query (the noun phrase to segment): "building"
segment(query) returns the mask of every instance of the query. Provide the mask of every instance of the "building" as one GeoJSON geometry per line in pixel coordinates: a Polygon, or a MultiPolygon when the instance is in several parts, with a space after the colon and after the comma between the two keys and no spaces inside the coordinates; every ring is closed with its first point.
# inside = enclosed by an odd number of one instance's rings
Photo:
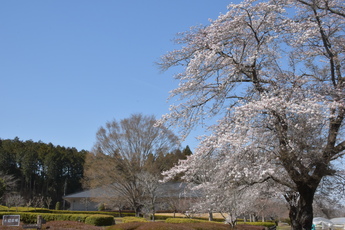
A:
{"type": "MultiPolygon", "coordinates": [[[[99,200],[112,200],[116,199],[120,201],[124,200],[119,193],[114,190],[111,186],[103,186],[105,187],[88,190],[64,196],[63,199],[70,204],[70,210],[79,211],[94,211],[98,210],[99,200]]],[[[180,199],[195,198],[200,196],[196,193],[187,189],[187,184],[183,183],[175,182],[167,182],[159,185],[155,193],[157,197],[157,201],[161,203],[170,200],[176,200],[180,199]]],[[[161,205],[160,207],[165,207],[161,205]]]]}

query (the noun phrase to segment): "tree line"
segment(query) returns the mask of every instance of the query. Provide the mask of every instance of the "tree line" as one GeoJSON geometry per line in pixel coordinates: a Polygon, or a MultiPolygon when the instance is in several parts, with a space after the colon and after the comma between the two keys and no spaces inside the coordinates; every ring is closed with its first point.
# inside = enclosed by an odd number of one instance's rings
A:
{"type": "MultiPolygon", "coordinates": [[[[85,188],[87,179],[84,178],[85,168],[91,163],[86,161],[92,157],[94,153],[84,150],[79,151],[75,148],[71,147],[56,146],[51,143],[35,142],[31,140],[22,141],[17,137],[13,139],[0,139],[0,194],[1,204],[11,204],[10,200],[20,200],[20,204],[29,203],[34,206],[35,201],[40,201],[41,206],[48,207],[62,201],[62,196],[82,191],[85,188]]],[[[185,159],[187,155],[191,155],[191,151],[188,146],[181,150],[177,148],[172,151],[168,152],[161,151],[157,154],[148,153],[146,158],[142,160],[142,165],[145,171],[156,175],[165,170],[167,170],[177,164],[180,159],[185,159]]],[[[93,163],[99,163],[98,159],[93,163]]],[[[100,182],[105,182],[101,179],[100,182]]]]}
{"type": "Polygon", "coordinates": [[[65,147],[59,145],[55,146],[51,143],[47,144],[40,141],[36,142],[31,140],[23,141],[17,137],[13,139],[0,139],[0,168],[3,175],[11,176],[15,182],[15,186],[5,193],[2,200],[5,205],[6,194],[8,196],[15,194],[20,195],[27,201],[39,197],[43,197],[51,199],[53,203],[61,201],[63,195],[79,191],[82,189],[81,180],[83,176],[83,167],[87,151],[83,150],[79,151],[75,148],[65,147]]]}

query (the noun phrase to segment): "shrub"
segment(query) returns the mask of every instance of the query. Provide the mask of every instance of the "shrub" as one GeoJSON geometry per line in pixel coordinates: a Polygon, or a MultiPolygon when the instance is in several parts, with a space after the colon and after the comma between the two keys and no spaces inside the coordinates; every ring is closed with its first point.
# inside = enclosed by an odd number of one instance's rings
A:
{"type": "Polygon", "coordinates": [[[98,211],[104,211],[105,210],[105,206],[104,203],[100,203],[98,207],[98,211]]]}
{"type": "Polygon", "coordinates": [[[10,211],[8,212],[0,212],[0,219],[4,218],[3,217],[3,215],[20,215],[21,217],[21,221],[23,221],[25,223],[36,223],[37,221],[37,214],[28,213],[22,212],[16,212],[10,211]]]}
{"type": "Polygon", "coordinates": [[[109,226],[114,224],[114,217],[109,215],[92,215],[88,217],[87,217],[85,221],[86,225],[87,224],[98,226],[109,226]]]}
{"type": "MultiPolygon", "coordinates": [[[[171,216],[165,215],[163,215],[155,214],[155,220],[165,220],[169,218],[171,218],[171,216]]],[[[152,220],[152,216],[151,214],[151,218],[152,220]]]]}
{"type": "Polygon", "coordinates": [[[139,217],[124,217],[123,219],[122,217],[122,222],[124,223],[139,222],[148,222],[145,218],[139,217]]]}
{"type": "Polygon", "coordinates": [[[68,220],[72,221],[76,221],[85,223],[87,217],[91,216],[87,214],[71,214],[70,213],[69,218],[68,220]]]}
{"type": "MultiPolygon", "coordinates": [[[[225,219],[223,218],[213,218],[213,222],[219,222],[224,223],[225,219]]],[[[193,217],[193,219],[203,220],[209,222],[209,219],[208,218],[200,217],[193,217]]]]}
{"type": "Polygon", "coordinates": [[[56,202],[55,209],[56,210],[60,210],[61,208],[61,203],[60,202],[56,202]]]}
{"type": "MultiPolygon", "coordinates": [[[[87,214],[89,215],[96,214],[111,215],[115,217],[120,217],[119,212],[109,212],[91,211],[78,211],[60,210],[52,210],[51,209],[52,213],[61,214],[87,214]]],[[[136,214],[132,213],[121,213],[123,217],[124,216],[133,216],[136,214]]]]}
{"type": "Polygon", "coordinates": [[[29,208],[21,207],[17,210],[19,210],[23,212],[28,212],[43,213],[51,213],[53,212],[49,209],[41,208],[29,208]]]}
{"type": "Polygon", "coordinates": [[[37,222],[37,215],[41,215],[44,220],[49,221],[74,221],[85,222],[86,218],[91,215],[83,214],[60,214],[40,213],[20,212],[0,212],[0,218],[1,220],[3,215],[20,215],[21,217],[21,221],[28,224],[33,224],[37,222]]]}
{"type": "Polygon", "coordinates": [[[291,226],[291,222],[290,218],[286,218],[288,219],[283,219],[282,222],[286,223],[291,226]]]}

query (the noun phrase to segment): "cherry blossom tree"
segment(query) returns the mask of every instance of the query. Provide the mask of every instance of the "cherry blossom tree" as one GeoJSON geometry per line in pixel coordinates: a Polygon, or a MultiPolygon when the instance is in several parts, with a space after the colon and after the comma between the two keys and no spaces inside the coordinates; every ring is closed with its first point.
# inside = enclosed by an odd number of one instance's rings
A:
{"type": "Polygon", "coordinates": [[[166,173],[167,179],[184,171],[186,181],[193,181],[196,172],[210,155],[218,161],[215,168],[216,175],[210,185],[225,189],[229,189],[238,184],[252,185],[272,180],[284,196],[289,206],[289,214],[293,229],[311,229],[313,214],[313,201],[315,192],[323,178],[334,176],[337,172],[335,165],[343,155],[345,147],[344,130],[344,122],[345,110],[344,106],[345,36],[345,3],[341,0],[267,0],[263,1],[245,0],[242,3],[229,5],[227,13],[221,15],[207,26],[194,27],[189,31],[180,34],[176,41],[181,45],[180,49],[170,52],[163,56],[159,64],[163,71],[176,66],[183,68],[175,77],[179,82],[179,86],[171,92],[172,103],[169,114],[164,115],[158,124],[179,126],[183,137],[187,136],[191,130],[201,124],[209,129],[210,134],[205,136],[194,154],[166,173]],[[215,118],[219,121],[209,125],[215,118]]]}

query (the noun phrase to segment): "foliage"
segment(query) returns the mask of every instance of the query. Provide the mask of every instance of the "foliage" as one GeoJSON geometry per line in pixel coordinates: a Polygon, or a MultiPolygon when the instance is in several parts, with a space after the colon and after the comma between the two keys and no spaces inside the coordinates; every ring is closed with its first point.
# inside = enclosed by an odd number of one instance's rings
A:
{"type": "MultiPolygon", "coordinates": [[[[101,211],[79,211],[61,210],[44,209],[38,208],[40,209],[33,208],[29,208],[21,207],[18,209],[22,212],[32,212],[45,213],[64,214],[85,214],[90,215],[97,214],[110,215],[115,216],[113,217],[119,216],[120,213],[116,211],[109,212],[101,211]]],[[[132,212],[123,212],[122,214],[126,216],[133,216],[136,215],[132,212]]],[[[15,209],[10,209],[13,210],[15,209]]]]}
{"type": "Polygon", "coordinates": [[[49,209],[43,208],[39,208],[23,207],[19,207],[18,210],[22,212],[27,212],[42,213],[52,213],[53,211],[49,209]]]}
{"type": "Polygon", "coordinates": [[[98,205],[98,211],[104,211],[105,210],[105,206],[104,203],[102,203],[98,205]]]}
{"type": "MultiPolygon", "coordinates": [[[[219,222],[224,223],[224,218],[213,218],[212,222],[219,222]]],[[[211,221],[207,218],[203,217],[204,218],[197,217],[193,217],[193,219],[201,220],[209,222],[211,221]]],[[[239,220],[241,219],[237,219],[237,222],[241,221],[239,220]]]]}
{"type": "Polygon", "coordinates": [[[0,199],[2,197],[5,192],[6,188],[6,186],[5,182],[3,178],[0,178],[0,199]]]}
{"type": "Polygon", "coordinates": [[[114,218],[113,216],[105,215],[101,215],[97,214],[99,215],[92,215],[87,217],[85,221],[86,225],[87,224],[98,226],[109,226],[114,224],[114,218]]]}
{"type": "MultiPolygon", "coordinates": [[[[112,212],[92,211],[78,211],[60,210],[51,210],[52,213],[61,214],[89,214],[87,215],[96,214],[111,215],[115,217],[120,217],[120,213],[120,212],[116,211],[112,212]]],[[[121,214],[124,216],[133,216],[136,214],[132,212],[121,212],[121,214]]]]}
{"type": "Polygon", "coordinates": [[[122,221],[123,223],[138,222],[148,222],[145,218],[139,217],[123,217],[122,221]]]}
{"type": "MultiPolygon", "coordinates": [[[[60,146],[54,146],[52,143],[46,144],[42,142],[22,141],[17,137],[14,139],[0,139],[0,167],[4,174],[13,176],[22,186],[10,190],[21,194],[27,201],[42,196],[47,198],[51,198],[53,203],[60,201],[62,196],[66,193],[71,193],[82,190],[80,181],[83,175],[83,169],[84,159],[87,152],[85,150],[79,151],[74,148],[68,148],[60,146]]],[[[34,201],[30,203],[34,206],[34,201]]]]}
{"type": "Polygon", "coordinates": [[[1,219],[3,215],[20,215],[23,222],[32,224],[37,222],[37,216],[40,215],[44,219],[47,221],[69,221],[67,220],[85,222],[86,218],[92,215],[84,214],[58,214],[44,213],[40,213],[20,212],[0,212],[1,219]]]}
{"type": "MultiPolygon", "coordinates": [[[[183,70],[174,77],[179,81],[178,87],[171,92],[171,98],[176,99],[170,109],[170,113],[164,116],[158,124],[180,126],[183,138],[196,126],[201,124],[208,129],[208,135],[202,136],[202,141],[195,154],[166,173],[167,178],[172,178],[181,173],[185,173],[184,179],[198,184],[199,189],[205,191],[212,200],[226,200],[221,194],[226,191],[237,191],[239,195],[241,190],[259,183],[269,183],[276,193],[284,197],[289,206],[292,229],[311,229],[313,214],[313,198],[321,182],[339,175],[340,183],[344,182],[344,175],[337,166],[345,151],[344,127],[345,111],[345,71],[345,2],[341,0],[244,0],[237,4],[229,4],[227,13],[221,15],[207,26],[194,27],[186,33],[181,33],[177,40],[182,47],[163,56],[160,65],[163,71],[179,65],[183,70]],[[212,166],[207,169],[210,159],[212,166]],[[219,193],[212,192],[220,189],[219,193]]],[[[334,179],[330,179],[331,184],[339,191],[342,187],[334,179]]],[[[259,195],[261,189],[258,185],[253,191],[259,195]]],[[[232,212],[242,205],[238,202],[232,212]]]]}
{"type": "Polygon", "coordinates": [[[59,202],[56,202],[55,206],[55,210],[60,210],[61,208],[61,202],[57,201],[59,202]]]}

